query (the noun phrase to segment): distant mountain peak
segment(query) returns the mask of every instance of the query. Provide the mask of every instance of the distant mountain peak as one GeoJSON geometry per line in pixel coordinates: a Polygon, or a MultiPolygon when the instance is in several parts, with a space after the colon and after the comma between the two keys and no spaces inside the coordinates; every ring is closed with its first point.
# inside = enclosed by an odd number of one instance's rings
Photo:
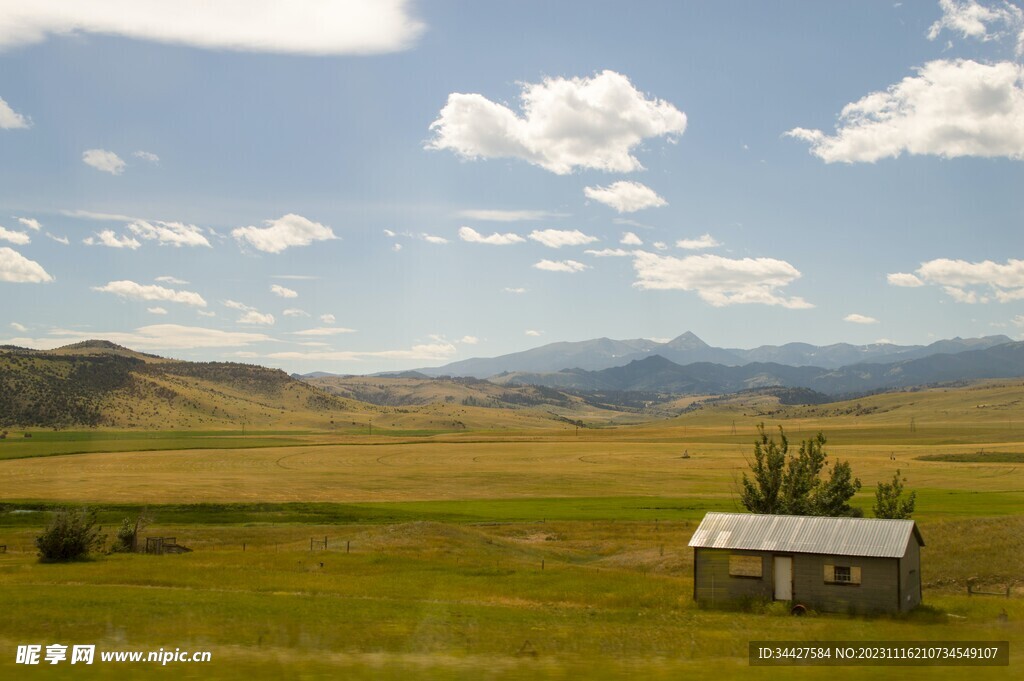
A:
{"type": "Polygon", "coordinates": [[[687,331],[673,339],[664,345],[677,349],[689,349],[704,348],[711,347],[691,331],[687,331]]]}

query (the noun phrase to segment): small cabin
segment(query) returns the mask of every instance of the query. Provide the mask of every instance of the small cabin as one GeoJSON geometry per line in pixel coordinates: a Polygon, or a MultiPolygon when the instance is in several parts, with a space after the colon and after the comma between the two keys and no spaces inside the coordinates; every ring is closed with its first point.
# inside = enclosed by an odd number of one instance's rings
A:
{"type": "Polygon", "coordinates": [[[755,599],[783,601],[820,611],[850,613],[896,613],[910,611],[922,602],[920,552],[924,542],[914,520],[818,517],[728,513],[707,513],[688,544],[694,551],[694,599],[700,604],[729,606],[755,599]]]}

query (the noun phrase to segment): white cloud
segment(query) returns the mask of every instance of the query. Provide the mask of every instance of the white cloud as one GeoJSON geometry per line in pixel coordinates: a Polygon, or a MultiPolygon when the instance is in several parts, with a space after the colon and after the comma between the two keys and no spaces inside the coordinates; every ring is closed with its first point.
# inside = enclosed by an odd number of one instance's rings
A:
{"type": "Polygon", "coordinates": [[[33,0],[29,2],[0,2],[0,48],[38,43],[53,35],[91,33],[217,50],[318,55],[373,54],[393,52],[410,48],[425,26],[411,15],[408,0],[294,0],[284,3],[274,0],[248,0],[244,2],[209,2],[205,0],[180,0],[171,4],[160,0],[91,0],[85,3],[56,0],[33,0]]]}
{"type": "Polygon", "coordinates": [[[924,262],[913,274],[897,273],[888,275],[889,284],[900,286],[921,286],[928,284],[941,286],[945,293],[958,302],[971,304],[995,301],[1004,303],[1024,299],[1024,260],[1010,259],[1004,264],[988,260],[977,262],[942,258],[924,262]]]}
{"type": "Polygon", "coordinates": [[[461,211],[458,215],[471,219],[483,221],[511,222],[530,221],[561,217],[566,217],[566,214],[539,210],[511,210],[489,209],[470,209],[461,211]]]}
{"type": "Polygon", "coordinates": [[[134,250],[141,247],[141,243],[137,240],[127,235],[119,237],[111,230],[107,229],[83,240],[84,245],[97,246],[101,245],[112,248],[126,248],[130,250],[134,250]]]}
{"type": "Polygon", "coordinates": [[[123,214],[99,212],[79,209],[73,210],[62,209],[60,213],[66,216],[70,217],[101,221],[117,221],[130,222],[141,219],[123,214]]]}
{"type": "Polygon", "coordinates": [[[613,208],[619,213],[628,213],[654,207],[661,207],[667,205],[666,201],[650,188],[638,182],[618,181],[606,187],[599,186],[585,187],[584,192],[586,197],[613,208]]]}
{"type": "Polygon", "coordinates": [[[967,156],[1024,159],[1024,66],[1010,62],[984,64],[968,60],[935,60],[917,69],[918,76],[906,78],[882,92],[874,92],[843,108],[835,136],[829,136],[819,130],[794,128],[785,134],[809,142],[812,153],[827,162],[872,162],[885,158],[894,158],[905,152],[914,155],[935,155],[947,158],[967,156]]]}
{"type": "Polygon", "coordinates": [[[69,239],[65,236],[57,236],[51,233],[46,232],[46,236],[56,242],[66,246],[70,245],[69,239]]]}
{"type": "Polygon", "coordinates": [[[329,227],[295,214],[288,214],[276,220],[265,221],[266,227],[247,226],[234,229],[231,233],[237,240],[247,242],[258,250],[270,253],[279,253],[292,246],[306,246],[316,241],[330,240],[337,238],[329,227]]]}
{"type": "MultiPolygon", "coordinates": [[[[1024,315],[1016,315],[1011,321],[1012,324],[1018,327],[1024,327],[1024,315]]],[[[23,330],[25,329],[20,329],[23,330]]]]}
{"type": "Polygon", "coordinates": [[[887,275],[887,280],[890,285],[901,287],[920,287],[925,284],[916,276],[910,273],[891,273],[887,275]]]}
{"type": "Polygon", "coordinates": [[[287,317],[310,317],[309,313],[303,310],[295,308],[290,308],[284,310],[282,314],[287,317]]]}
{"type": "Polygon", "coordinates": [[[17,331],[23,333],[28,331],[27,327],[17,322],[10,322],[10,326],[17,331]]]}
{"type": "Polygon", "coordinates": [[[8,230],[1,226],[0,227],[0,240],[4,240],[17,245],[27,245],[32,241],[28,233],[8,230]]]}
{"type": "Polygon", "coordinates": [[[82,159],[84,163],[98,170],[115,175],[121,175],[126,165],[126,164],[117,154],[111,151],[100,149],[89,149],[82,153],[82,159]]]}
{"type": "Polygon", "coordinates": [[[635,233],[631,232],[625,232],[622,236],[620,243],[624,245],[636,245],[638,246],[643,244],[643,242],[635,233]]]}
{"type": "Polygon", "coordinates": [[[634,286],[646,290],[675,290],[696,291],[701,299],[715,307],[721,307],[736,304],[753,304],[776,305],[792,309],[810,308],[814,306],[799,297],[784,298],[777,291],[800,277],[800,272],[788,262],[769,258],[754,258],[732,259],[706,254],[679,258],[638,251],[634,255],[634,268],[638,276],[634,286]]]}
{"type": "Polygon", "coordinates": [[[187,246],[199,246],[212,247],[200,228],[194,225],[188,225],[178,222],[171,222],[136,220],[128,225],[129,231],[146,240],[156,240],[161,245],[171,245],[176,247],[187,246]]]}
{"type": "Polygon", "coordinates": [[[617,248],[615,249],[609,248],[598,250],[589,249],[584,251],[585,254],[591,255],[597,257],[618,257],[631,256],[634,251],[617,248]]]}
{"type": "Polygon", "coordinates": [[[320,321],[325,324],[334,324],[336,320],[335,314],[326,313],[319,316],[320,321]]]}
{"type": "Polygon", "coordinates": [[[197,314],[204,317],[215,317],[216,315],[217,314],[213,311],[197,310],[197,314]]]}
{"type": "Polygon", "coordinates": [[[0,282],[23,283],[40,283],[53,281],[53,277],[47,273],[39,263],[26,258],[16,251],[7,247],[0,247],[0,282]]]}
{"type": "Polygon", "coordinates": [[[237,321],[242,324],[261,325],[275,325],[275,319],[273,315],[269,313],[261,313],[255,310],[250,310],[241,315],[237,321]]]}
{"type": "Polygon", "coordinates": [[[132,156],[136,157],[151,163],[158,164],[160,160],[159,156],[157,154],[141,150],[133,152],[132,156]]]}
{"type": "Polygon", "coordinates": [[[206,307],[207,303],[198,293],[187,291],[181,291],[155,285],[144,285],[128,280],[118,280],[99,287],[92,287],[95,291],[111,293],[120,297],[132,300],[176,302],[196,307],[206,307]]]}
{"type": "Polygon", "coordinates": [[[20,224],[31,229],[35,231],[41,231],[41,223],[37,219],[21,217],[16,218],[20,224]]]}
{"type": "Polygon", "coordinates": [[[541,331],[530,329],[525,330],[525,335],[532,337],[538,337],[542,335],[541,331]]]}
{"type": "Polygon", "coordinates": [[[444,360],[449,358],[457,352],[456,346],[448,342],[435,342],[415,345],[411,349],[403,350],[363,351],[323,351],[301,352],[280,352],[267,355],[270,359],[279,359],[313,361],[360,361],[366,359],[425,360],[444,360]]]}
{"type": "Polygon", "coordinates": [[[280,297],[289,299],[298,297],[298,293],[294,290],[275,284],[270,287],[271,292],[280,297]]]}
{"type": "Polygon", "coordinates": [[[422,237],[427,242],[440,245],[450,243],[447,239],[442,237],[428,234],[423,234],[422,237]]]}
{"type": "Polygon", "coordinates": [[[682,134],[686,126],[686,115],[664,100],[648,99],[622,74],[606,70],[590,78],[546,78],[541,83],[523,84],[520,97],[522,116],[505,105],[494,102],[479,94],[451,93],[437,120],[429,128],[436,134],[426,147],[430,149],[448,149],[466,159],[509,157],[518,158],[558,174],[567,174],[578,168],[625,172],[642,169],[642,165],[630,152],[645,139],[682,134]]]}
{"type": "Polygon", "coordinates": [[[354,329],[339,327],[319,327],[296,332],[293,332],[293,335],[306,336],[330,336],[342,334],[355,333],[354,329]]]}
{"type": "Polygon", "coordinates": [[[176,277],[167,275],[155,277],[155,281],[159,282],[172,284],[179,285],[184,285],[190,282],[183,280],[176,277]]]}
{"type": "Polygon", "coordinates": [[[534,230],[529,234],[529,238],[551,248],[559,248],[563,246],[568,246],[583,245],[597,241],[597,237],[587,235],[578,230],[563,230],[548,229],[544,230],[534,230]]]}
{"type": "Polygon", "coordinates": [[[543,259],[533,265],[534,268],[541,270],[554,272],[577,273],[589,268],[587,265],[573,260],[555,261],[543,259]]]}
{"type": "Polygon", "coordinates": [[[502,234],[497,232],[485,237],[471,227],[464,226],[459,229],[458,234],[461,240],[468,242],[495,245],[507,245],[524,242],[525,238],[513,233],[508,233],[502,234]]]}
{"type": "Polygon", "coordinates": [[[697,250],[717,247],[721,245],[718,241],[716,241],[710,234],[706,233],[697,239],[685,239],[676,241],[676,247],[689,250],[697,250]]]}
{"type": "Polygon", "coordinates": [[[157,315],[167,315],[168,311],[165,308],[157,306],[158,307],[153,307],[147,308],[147,312],[157,315]]]}
{"type": "Polygon", "coordinates": [[[275,279],[290,280],[296,280],[303,281],[316,280],[320,277],[309,275],[273,275],[270,277],[275,279]]]}
{"type": "Polygon", "coordinates": [[[59,340],[48,339],[43,341],[53,347],[77,340],[101,338],[135,349],[144,350],[213,348],[245,346],[252,343],[270,341],[274,340],[263,334],[243,332],[229,332],[199,327],[192,327],[173,324],[161,324],[141,327],[131,333],[117,332],[57,330],[50,332],[50,336],[60,336],[59,340]]]}
{"type": "Polygon", "coordinates": [[[931,25],[927,34],[929,40],[936,40],[944,29],[957,33],[963,38],[974,38],[984,42],[1001,39],[1009,35],[1017,39],[1017,50],[1019,55],[1024,47],[1024,10],[1008,2],[1004,2],[991,6],[983,5],[974,0],[939,0],[944,15],[931,25]],[[991,30],[990,26],[1001,25],[1005,26],[1004,30],[991,30]]]}
{"type": "Polygon", "coordinates": [[[842,319],[847,322],[866,325],[879,323],[879,321],[872,317],[863,315],[856,313],[850,313],[842,319]]]}
{"type": "Polygon", "coordinates": [[[526,288],[518,287],[506,287],[502,289],[503,292],[515,294],[522,294],[528,291],[526,288]]]}
{"type": "Polygon", "coordinates": [[[475,345],[479,343],[479,339],[474,336],[466,335],[461,338],[458,342],[464,344],[471,345],[475,345]]]}
{"type": "MultiPolygon", "coordinates": [[[[4,99],[0,96],[0,129],[25,129],[31,127],[31,120],[25,116],[14,111],[4,99]]],[[[3,22],[0,22],[1,27],[3,22]]]]}
{"type": "Polygon", "coordinates": [[[665,243],[660,241],[656,241],[651,244],[655,249],[664,251],[668,249],[668,245],[665,243]]]}
{"type": "Polygon", "coordinates": [[[396,237],[398,235],[392,230],[388,229],[384,229],[383,232],[387,237],[392,238],[396,237]]]}
{"type": "Polygon", "coordinates": [[[402,250],[403,247],[401,243],[396,243],[392,245],[392,249],[394,252],[398,252],[402,250]]]}
{"type": "Polygon", "coordinates": [[[221,303],[226,307],[244,312],[237,320],[238,323],[260,325],[272,325],[276,322],[272,314],[268,314],[261,313],[254,307],[240,302],[228,299],[221,303]]]}

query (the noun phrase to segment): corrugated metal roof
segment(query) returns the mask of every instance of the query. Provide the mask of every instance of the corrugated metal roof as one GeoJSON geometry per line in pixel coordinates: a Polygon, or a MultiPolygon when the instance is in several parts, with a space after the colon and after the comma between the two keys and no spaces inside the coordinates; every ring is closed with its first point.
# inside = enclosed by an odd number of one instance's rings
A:
{"type": "Polygon", "coordinates": [[[912,532],[923,547],[924,542],[913,520],[900,520],[721,513],[713,512],[706,515],[690,540],[689,546],[694,547],[878,557],[898,558],[903,556],[912,532]]]}

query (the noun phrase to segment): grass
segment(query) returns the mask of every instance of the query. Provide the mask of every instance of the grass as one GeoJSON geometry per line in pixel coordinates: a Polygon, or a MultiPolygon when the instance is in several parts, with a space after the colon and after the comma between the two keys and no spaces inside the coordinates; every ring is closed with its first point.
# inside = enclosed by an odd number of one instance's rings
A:
{"type": "MultiPolygon", "coordinates": [[[[214,663],[169,672],[184,677],[435,679],[608,678],[678,679],[686,676],[755,679],[779,678],[780,670],[747,666],[748,640],[1010,640],[1011,668],[969,670],[979,680],[1008,678],[1024,661],[1024,602],[1018,585],[1010,598],[966,597],[967,580],[1000,587],[1024,575],[1024,472],[1016,460],[964,463],[981,450],[1004,456],[1024,451],[1024,411],[1019,383],[997,382],[956,390],[939,389],[816,407],[783,408],[734,403],[699,410],[670,421],[579,430],[537,426],[544,421],[523,412],[423,408],[374,414],[374,432],[268,428],[258,433],[191,431],[34,432],[34,438],[0,441],[0,450],[32,457],[0,460],[0,542],[10,549],[0,556],[0,677],[14,676],[13,649],[21,643],[95,643],[107,650],[182,648],[213,651],[214,663]],[[690,534],[706,510],[738,510],[736,484],[750,457],[755,423],[783,424],[794,443],[824,429],[831,460],[848,459],[866,486],[854,504],[870,510],[874,484],[900,469],[917,495],[917,517],[926,543],[923,555],[925,608],[905,617],[789,616],[777,605],[753,604],[749,612],[702,611],[693,605],[690,534]],[[88,502],[109,532],[144,505],[156,523],[143,534],[175,536],[195,552],[177,556],[113,555],[68,565],[39,565],[32,544],[53,507],[88,502]],[[330,550],[309,552],[309,538],[326,536],[330,550]],[[453,417],[472,425],[466,432],[440,427],[453,417]]],[[[873,667],[842,672],[856,678],[959,679],[965,669],[873,667]]],[[[799,679],[835,679],[832,668],[792,668],[785,673],[799,679]]],[[[90,668],[88,676],[115,677],[145,672],[109,665],[90,668]]],[[[34,669],[41,676],[68,674],[66,668],[34,669]]]]}
{"type": "Polygon", "coordinates": [[[1020,452],[989,452],[979,451],[972,453],[962,453],[942,454],[924,455],[917,457],[919,460],[928,461],[937,461],[967,463],[1024,463],[1024,453],[1020,452]]]}
{"type": "MultiPolygon", "coordinates": [[[[35,640],[97,643],[103,649],[181,648],[214,651],[214,662],[200,670],[175,668],[205,678],[226,678],[238,673],[239,664],[258,676],[315,677],[342,674],[358,678],[388,678],[411,673],[417,678],[518,678],[524,674],[541,678],[676,678],[683,673],[714,673],[729,678],[770,678],[771,672],[746,668],[746,645],[748,640],[1010,640],[1013,665],[1024,661],[1018,647],[1024,642],[1024,604],[1018,599],[967,598],[957,584],[926,586],[928,608],[906,617],[788,616],[784,609],[755,607],[752,612],[701,611],[692,604],[690,552],[685,546],[695,522],[662,523],[568,520],[479,526],[421,521],[385,525],[232,527],[157,525],[152,533],[175,535],[196,552],[179,556],[116,555],[69,565],[38,565],[29,551],[0,554],[0,594],[7,613],[0,631],[0,648],[35,640]],[[331,550],[309,552],[308,537],[330,534],[331,550]],[[1008,624],[998,618],[1005,608],[1008,624]]],[[[1018,560],[1022,520],[985,525],[985,538],[995,550],[984,553],[990,566],[1018,560]]],[[[978,534],[973,524],[937,521],[924,529],[935,555],[978,534]]],[[[963,669],[899,669],[905,677],[958,678],[963,669]]],[[[970,573],[953,562],[938,565],[960,581],[970,573]]],[[[975,669],[976,678],[1005,678],[1006,669],[975,669]]],[[[884,678],[897,669],[876,668],[851,674],[884,678]]],[[[822,678],[828,670],[800,670],[800,678],[822,678]]],[[[28,542],[34,530],[16,530],[15,544],[28,542]]],[[[12,668],[10,656],[3,656],[0,670],[12,668]]],[[[113,666],[94,670],[115,676],[113,666]]]]}

